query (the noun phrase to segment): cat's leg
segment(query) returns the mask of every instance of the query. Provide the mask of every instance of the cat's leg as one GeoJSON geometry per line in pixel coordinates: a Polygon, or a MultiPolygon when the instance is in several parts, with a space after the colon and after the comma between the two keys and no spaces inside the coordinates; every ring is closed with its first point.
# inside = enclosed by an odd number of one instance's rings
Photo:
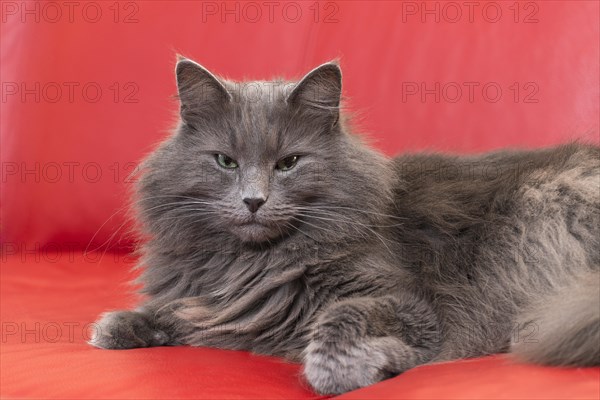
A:
{"type": "Polygon", "coordinates": [[[172,344],[172,340],[163,325],[159,327],[157,322],[152,313],[140,309],[135,311],[116,311],[105,313],[101,317],[94,325],[94,331],[89,343],[94,346],[107,349],[126,349],[167,345],[172,344]]]}
{"type": "Polygon", "coordinates": [[[359,298],[340,301],[326,308],[319,317],[304,355],[304,374],[315,390],[323,394],[338,394],[369,385],[393,376],[432,359],[439,350],[439,340],[440,336],[437,318],[429,305],[415,296],[405,294],[400,296],[389,296],[373,298],[359,298]]]}

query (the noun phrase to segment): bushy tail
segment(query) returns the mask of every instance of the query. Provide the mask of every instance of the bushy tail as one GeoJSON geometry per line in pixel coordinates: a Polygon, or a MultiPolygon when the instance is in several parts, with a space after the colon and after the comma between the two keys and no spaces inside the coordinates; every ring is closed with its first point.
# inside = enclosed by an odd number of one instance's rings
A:
{"type": "Polygon", "coordinates": [[[539,364],[566,366],[600,366],[600,273],[594,272],[580,277],[574,283],[559,290],[551,296],[542,299],[520,318],[519,326],[521,333],[513,336],[512,351],[522,360],[539,364]]]}

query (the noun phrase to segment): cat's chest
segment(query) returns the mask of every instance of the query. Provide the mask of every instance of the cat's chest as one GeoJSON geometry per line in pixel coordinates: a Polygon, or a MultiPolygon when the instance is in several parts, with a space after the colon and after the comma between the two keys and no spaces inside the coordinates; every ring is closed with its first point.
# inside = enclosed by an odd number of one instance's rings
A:
{"type": "Polygon", "coordinates": [[[201,285],[202,296],[217,313],[226,313],[229,309],[244,310],[246,315],[260,314],[267,307],[277,309],[284,314],[290,314],[292,310],[301,308],[303,315],[312,315],[326,304],[342,295],[346,291],[360,292],[362,288],[359,273],[352,266],[357,257],[351,249],[332,246],[325,247],[314,243],[306,243],[298,244],[292,243],[285,246],[264,251],[257,249],[242,249],[233,253],[216,255],[210,259],[205,267],[210,271],[220,271],[207,275],[201,285]]]}
{"type": "Polygon", "coordinates": [[[235,251],[216,253],[204,260],[202,268],[205,272],[201,288],[204,295],[210,297],[211,301],[224,306],[243,297],[265,297],[271,292],[291,283],[303,280],[307,271],[317,262],[317,252],[304,246],[291,245],[274,249],[239,248],[235,251]]]}

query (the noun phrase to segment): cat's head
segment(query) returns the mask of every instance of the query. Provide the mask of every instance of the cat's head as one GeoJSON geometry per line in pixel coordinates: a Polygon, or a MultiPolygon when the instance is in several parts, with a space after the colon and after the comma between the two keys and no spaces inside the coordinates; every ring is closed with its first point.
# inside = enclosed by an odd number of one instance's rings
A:
{"type": "Polygon", "coordinates": [[[141,217],[151,234],[177,239],[208,235],[231,235],[245,242],[271,242],[298,234],[319,237],[356,230],[354,225],[372,219],[380,201],[387,199],[385,159],[361,144],[357,138],[345,132],[343,119],[340,114],[342,75],[337,62],[326,63],[314,69],[298,82],[274,81],[232,82],[217,77],[198,64],[183,58],[177,64],[176,73],[180,107],[180,122],[175,134],[162,144],[144,164],[144,173],[138,187],[141,217]]]}

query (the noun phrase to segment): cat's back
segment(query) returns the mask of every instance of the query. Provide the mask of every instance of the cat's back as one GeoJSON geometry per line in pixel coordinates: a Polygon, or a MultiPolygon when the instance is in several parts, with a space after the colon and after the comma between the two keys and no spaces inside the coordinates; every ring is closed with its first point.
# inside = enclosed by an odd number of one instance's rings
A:
{"type": "Polygon", "coordinates": [[[429,153],[403,155],[392,160],[396,178],[395,199],[400,212],[410,208],[413,214],[423,215],[446,214],[446,218],[440,215],[436,218],[449,219],[465,217],[469,219],[480,218],[491,212],[498,213],[509,212],[524,195],[531,196],[536,192],[546,200],[571,194],[580,196],[597,205],[600,201],[600,147],[592,145],[569,144],[550,148],[531,151],[520,151],[505,150],[470,156],[460,156],[429,153]]]}
{"type": "MultiPolygon", "coordinates": [[[[392,233],[396,239],[412,248],[422,249],[436,255],[434,259],[453,257],[447,263],[460,263],[480,252],[486,245],[496,243],[501,232],[512,239],[526,231],[534,235],[549,229],[554,224],[591,242],[594,236],[600,236],[600,148],[592,145],[569,144],[552,148],[532,151],[502,151],[470,156],[460,156],[436,154],[412,154],[394,158],[393,165],[397,178],[394,193],[394,213],[402,218],[403,223],[392,233]]],[[[408,263],[413,264],[423,258],[421,249],[416,255],[409,253],[408,263]]]]}

